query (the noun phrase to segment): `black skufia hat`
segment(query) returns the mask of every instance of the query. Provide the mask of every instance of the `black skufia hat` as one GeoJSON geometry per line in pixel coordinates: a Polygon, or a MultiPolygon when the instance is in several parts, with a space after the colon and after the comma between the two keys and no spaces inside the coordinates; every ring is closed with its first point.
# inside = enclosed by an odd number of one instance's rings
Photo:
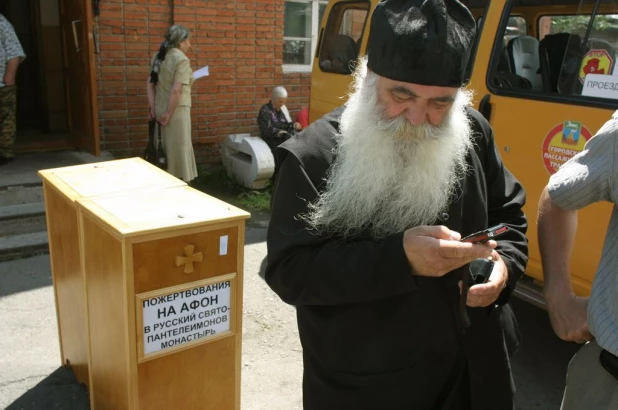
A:
{"type": "Polygon", "coordinates": [[[368,68],[378,75],[397,81],[425,85],[451,87],[461,87],[469,82],[470,72],[469,60],[476,33],[476,23],[470,11],[458,0],[382,0],[376,7],[373,13],[368,44],[368,68]]]}

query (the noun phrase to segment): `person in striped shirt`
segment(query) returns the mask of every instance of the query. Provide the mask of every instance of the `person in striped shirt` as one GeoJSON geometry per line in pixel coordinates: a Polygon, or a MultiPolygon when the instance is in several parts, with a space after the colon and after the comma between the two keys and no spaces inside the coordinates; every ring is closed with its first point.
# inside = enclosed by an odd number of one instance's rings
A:
{"type": "Polygon", "coordinates": [[[585,146],[583,151],[561,166],[557,173],[551,176],[539,202],[538,225],[539,240],[544,276],[545,295],[551,323],[555,332],[561,339],[585,344],[572,359],[567,370],[567,382],[561,410],[583,409],[592,410],[618,409],[618,367],[612,367],[612,361],[618,362],[618,290],[618,274],[616,270],[618,254],[618,209],[614,206],[604,244],[601,260],[596,273],[590,297],[575,296],[570,278],[570,262],[577,228],[577,211],[595,202],[606,201],[616,204],[618,199],[618,110],[611,118],[585,146]]]}

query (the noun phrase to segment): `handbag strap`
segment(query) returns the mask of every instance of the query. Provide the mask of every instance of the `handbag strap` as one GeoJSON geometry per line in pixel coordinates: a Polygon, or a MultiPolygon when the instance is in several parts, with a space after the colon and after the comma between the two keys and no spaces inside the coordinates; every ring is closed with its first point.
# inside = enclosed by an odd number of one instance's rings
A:
{"type": "Polygon", "coordinates": [[[150,119],[148,123],[148,132],[149,140],[150,142],[154,142],[155,134],[155,128],[157,123],[156,119],[150,119]]]}

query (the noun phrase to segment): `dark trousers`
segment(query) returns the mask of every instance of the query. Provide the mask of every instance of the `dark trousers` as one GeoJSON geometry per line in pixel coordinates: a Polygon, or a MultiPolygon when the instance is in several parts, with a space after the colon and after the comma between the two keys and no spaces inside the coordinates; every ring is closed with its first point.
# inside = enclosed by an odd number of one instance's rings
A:
{"type": "Polygon", "coordinates": [[[272,178],[273,182],[277,175],[282,163],[283,157],[282,153],[276,148],[281,144],[286,141],[291,137],[289,133],[284,133],[280,135],[282,136],[271,138],[264,138],[264,142],[265,141],[269,147],[272,153],[274,159],[275,165],[275,169],[272,178]]]}
{"type": "Polygon", "coordinates": [[[10,158],[14,156],[14,148],[16,132],[16,109],[17,89],[16,85],[12,85],[8,86],[0,87],[0,157],[10,158]]]}

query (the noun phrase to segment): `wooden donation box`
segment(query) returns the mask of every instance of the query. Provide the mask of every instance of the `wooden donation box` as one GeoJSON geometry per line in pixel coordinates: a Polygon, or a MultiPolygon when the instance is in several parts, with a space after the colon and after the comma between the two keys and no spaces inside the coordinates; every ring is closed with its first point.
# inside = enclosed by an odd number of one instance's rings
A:
{"type": "Polygon", "coordinates": [[[49,243],[50,259],[54,288],[62,361],[63,365],[70,365],[79,383],[89,384],[88,357],[88,338],[84,278],[80,248],[80,235],[76,200],[102,196],[129,194],[138,190],[159,187],[186,186],[184,182],[139,158],[126,159],[44,170],[38,172],[43,181],[49,243]]]}
{"type": "Polygon", "coordinates": [[[249,217],[248,213],[187,186],[145,190],[136,195],[122,195],[77,200],[82,243],[89,333],[90,399],[94,409],[211,409],[215,410],[240,409],[240,367],[241,361],[243,258],[245,235],[244,220],[249,217]]]}
{"type": "Polygon", "coordinates": [[[56,298],[63,363],[69,362],[79,380],[89,386],[91,409],[240,409],[240,376],[242,321],[243,254],[245,236],[244,222],[248,213],[194,189],[141,160],[133,159],[94,164],[107,170],[106,189],[96,187],[102,180],[97,172],[81,166],[42,171],[50,240],[50,253],[56,298]],[[121,176],[131,167],[130,175],[121,176]]]}

